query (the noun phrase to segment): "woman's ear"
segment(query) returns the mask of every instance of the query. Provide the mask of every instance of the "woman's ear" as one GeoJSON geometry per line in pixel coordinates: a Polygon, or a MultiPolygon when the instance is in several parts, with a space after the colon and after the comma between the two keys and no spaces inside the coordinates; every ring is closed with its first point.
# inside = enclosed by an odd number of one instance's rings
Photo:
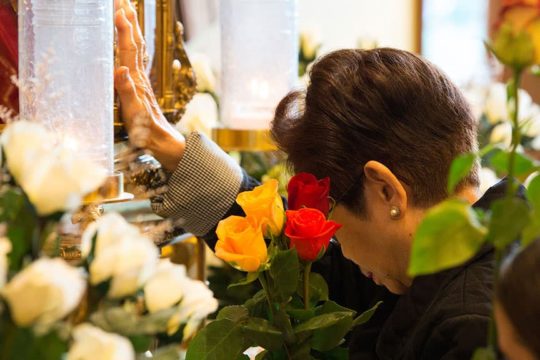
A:
{"type": "Polygon", "coordinates": [[[367,162],[364,167],[365,184],[364,185],[367,192],[369,190],[371,196],[373,196],[383,204],[387,205],[389,209],[396,208],[401,212],[405,210],[407,206],[407,193],[404,187],[391,170],[381,163],[373,160],[367,162]]]}

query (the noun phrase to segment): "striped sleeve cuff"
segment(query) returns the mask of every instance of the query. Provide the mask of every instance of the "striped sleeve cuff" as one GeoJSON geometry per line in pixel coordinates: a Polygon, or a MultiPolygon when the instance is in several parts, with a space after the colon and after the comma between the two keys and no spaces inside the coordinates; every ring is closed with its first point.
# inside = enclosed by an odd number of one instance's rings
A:
{"type": "Polygon", "coordinates": [[[185,152],[177,168],[169,177],[166,192],[152,199],[152,207],[155,213],[165,218],[171,218],[179,223],[183,229],[197,236],[206,235],[221,220],[234,203],[239,192],[243,181],[243,172],[240,166],[214,143],[203,135],[198,133],[193,133],[187,137],[185,152]]]}

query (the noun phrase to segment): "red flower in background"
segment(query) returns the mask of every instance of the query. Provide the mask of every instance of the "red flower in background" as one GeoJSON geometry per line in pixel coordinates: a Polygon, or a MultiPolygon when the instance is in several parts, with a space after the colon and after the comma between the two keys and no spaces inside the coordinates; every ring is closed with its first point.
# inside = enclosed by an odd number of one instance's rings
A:
{"type": "Polygon", "coordinates": [[[300,173],[292,177],[287,186],[288,196],[288,208],[291,210],[298,210],[306,207],[320,210],[327,217],[329,210],[329,199],[330,179],[327,177],[323,179],[319,180],[313,175],[308,173],[300,173]]]}
{"type": "Polygon", "coordinates": [[[310,208],[303,208],[299,210],[290,210],[286,211],[287,219],[285,230],[285,234],[290,240],[290,248],[296,248],[299,258],[305,261],[315,261],[323,248],[326,250],[332,237],[341,225],[333,221],[326,220],[326,216],[319,210],[310,208]]]}

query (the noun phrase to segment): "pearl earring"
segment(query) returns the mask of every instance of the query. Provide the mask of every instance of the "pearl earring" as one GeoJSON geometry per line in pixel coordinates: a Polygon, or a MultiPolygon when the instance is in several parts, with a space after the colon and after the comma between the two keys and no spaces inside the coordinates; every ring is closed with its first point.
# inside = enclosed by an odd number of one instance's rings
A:
{"type": "Polygon", "coordinates": [[[392,206],[390,210],[390,215],[392,219],[396,219],[400,217],[401,213],[401,210],[396,206],[392,206]]]}

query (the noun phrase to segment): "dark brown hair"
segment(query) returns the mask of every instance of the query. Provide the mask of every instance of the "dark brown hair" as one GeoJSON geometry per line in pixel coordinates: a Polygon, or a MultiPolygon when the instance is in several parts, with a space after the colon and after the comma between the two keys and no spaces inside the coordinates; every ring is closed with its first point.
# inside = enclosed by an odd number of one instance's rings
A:
{"type": "Polygon", "coordinates": [[[523,345],[527,347],[539,360],[540,358],[540,239],[538,239],[524,249],[508,260],[502,270],[500,278],[496,288],[496,297],[516,331],[523,345]]]}
{"type": "MultiPolygon", "coordinates": [[[[476,123],[466,101],[457,87],[437,68],[427,61],[409,52],[387,48],[371,50],[341,50],[328,54],[315,63],[310,72],[310,84],[305,92],[300,91],[292,92],[283,99],[278,106],[272,128],[272,135],[277,144],[288,156],[289,163],[295,172],[307,171],[319,177],[329,176],[331,180],[331,195],[356,213],[363,214],[363,167],[369,160],[376,160],[387,166],[400,180],[411,188],[412,205],[427,207],[447,197],[447,176],[452,159],[463,153],[476,150],[476,123]]],[[[477,168],[458,186],[478,184],[477,168]]]]}

